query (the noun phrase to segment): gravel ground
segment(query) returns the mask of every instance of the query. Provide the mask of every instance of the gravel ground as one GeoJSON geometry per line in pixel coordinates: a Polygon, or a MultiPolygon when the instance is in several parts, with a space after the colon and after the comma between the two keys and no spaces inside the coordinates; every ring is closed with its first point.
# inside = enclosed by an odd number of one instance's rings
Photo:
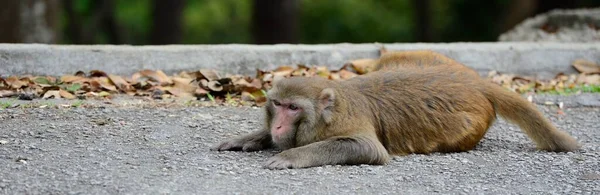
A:
{"type": "Polygon", "coordinates": [[[106,104],[91,101],[84,103],[96,106],[71,108],[11,108],[0,111],[0,193],[5,194],[483,194],[600,194],[600,107],[594,106],[594,101],[600,101],[600,95],[585,94],[577,96],[540,96],[533,98],[537,102],[564,102],[564,115],[558,114],[557,106],[539,105],[540,109],[560,128],[574,135],[584,145],[581,151],[569,153],[553,153],[534,151],[534,146],[517,127],[499,119],[475,150],[463,153],[398,156],[386,166],[330,166],[292,170],[268,170],[261,167],[263,162],[278,151],[267,151],[250,153],[234,152],[211,152],[208,147],[229,137],[259,129],[262,114],[258,108],[167,106],[146,106],[150,103],[106,104]]]}

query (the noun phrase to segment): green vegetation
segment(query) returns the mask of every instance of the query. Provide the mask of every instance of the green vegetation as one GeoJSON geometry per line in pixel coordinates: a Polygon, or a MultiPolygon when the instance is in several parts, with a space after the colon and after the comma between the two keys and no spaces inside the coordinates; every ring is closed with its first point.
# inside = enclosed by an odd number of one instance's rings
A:
{"type": "Polygon", "coordinates": [[[5,109],[9,108],[13,106],[14,102],[13,100],[10,100],[6,101],[0,101],[0,109],[5,109]]]}
{"type": "Polygon", "coordinates": [[[214,96],[209,93],[206,94],[208,98],[209,98],[211,102],[215,102],[215,100],[214,96]]]}
{"type": "Polygon", "coordinates": [[[580,85],[582,86],[577,86],[573,88],[566,88],[562,90],[555,90],[543,92],[539,92],[542,94],[564,95],[571,95],[579,93],[600,93],[600,85],[580,85]]]}
{"type": "Polygon", "coordinates": [[[71,105],[73,107],[77,108],[83,105],[84,103],[84,101],[82,100],[78,100],[74,101],[71,105]]]}
{"type": "MultiPolygon", "coordinates": [[[[298,34],[301,43],[329,43],[350,42],[354,43],[375,42],[412,42],[417,41],[416,32],[418,26],[415,11],[414,1],[384,0],[299,0],[298,17],[299,23],[298,34]]],[[[515,1],[497,0],[483,1],[461,0],[452,1],[430,1],[428,19],[430,25],[431,41],[441,42],[464,41],[496,41],[499,34],[507,30],[507,26],[503,22],[507,15],[511,13],[511,4],[515,1]]],[[[252,43],[251,26],[253,0],[186,0],[182,15],[182,44],[214,44],[237,43],[252,43]]],[[[137,45],[148,44],[152,25],[152,0],[115,0],[115,17],[124,43],[137,45]]],[[[83,16],[88,16],[94,5],[93,0],[79,0],[74,2],[74,11],[83,16]]],[[[62,43],[70,43],[67,31],[67,17],[63,10],[61,27],[64,33],[62,43]]],[[[592,0],[581,0],[578,5],[591,7],[600,5],[600,3],[592,0]]],[[[94,40],[99,44],[108,42],[107,35],[101,34],[94,40]]],[[[90,18],[82,20],[85,25],[90,18]]]]}

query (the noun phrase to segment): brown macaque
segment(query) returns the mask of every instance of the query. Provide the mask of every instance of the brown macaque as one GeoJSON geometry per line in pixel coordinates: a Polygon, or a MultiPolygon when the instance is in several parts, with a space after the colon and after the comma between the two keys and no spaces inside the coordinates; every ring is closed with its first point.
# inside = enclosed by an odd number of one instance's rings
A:
{"type": "Polygon", "coordinates": [[[516,93],[506,90],[500,86],[483,80],[472,70],[440,54],[423,52],[410,53],[404,52],[396,52],[380,57],[379,70],[343,81],[334,81],[316,77],[295,77],[283,79],[275,83],[267,95],[268,101],[265,107],[265,123],[262,130],[217,144],[211,149],[220,151],[231,150],[253,151],[271,148],[284,150],[268,160],[264,167],[271,169],[300,168],[326,165],[343,164],[347,165],[366,164],[381,165],[389,161],[391,155],[405,155],[413,153],[426,154],[437,152],[458,152],[471,150],[477,145],[496,118],[496,113],[519,126],[541,150],[557,152],[574,151],[580,147],[579,143],[566,132],[558,130],[535,106],[516,93]]]}
{"type": "Polygon", "coordinates": [[[412,51],[403,51],[387,52],[381,55],[379,59],[377,60],[375,65],[374,70],[396,70],[404,68],[426,68],[438,66],[443,66],[451,70],[465,72],[471,74],[476,77],[480,77],[477,72],[442,54],[429,50],[414,50],[412,51]]]}

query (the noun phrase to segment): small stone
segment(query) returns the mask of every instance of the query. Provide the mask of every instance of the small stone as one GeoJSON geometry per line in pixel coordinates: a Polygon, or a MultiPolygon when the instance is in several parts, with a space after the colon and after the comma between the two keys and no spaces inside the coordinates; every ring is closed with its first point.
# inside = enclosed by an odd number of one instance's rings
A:
{"type": "Polygon", "coordinates": [[[600,174],[598,173],[588,173],[583,175],[582,174],[581,179],[586,180],[600,180],[600,174]]]}
{"type": "Polygon", "coordinates": [[[35,98],[35,94],[34,93],[27,92],[19,94],[18,99],[21,100],[25,100],[30,101],[34,99],[35,98]]]}
{"type": "Polygon", "coordinates": [[[600,107],[600,98],[595,97],[597,96],[585,95],[580,95],[582,96],[578,96],[576,101],[581,105],[585,106],[594,107],[600,107]]]}

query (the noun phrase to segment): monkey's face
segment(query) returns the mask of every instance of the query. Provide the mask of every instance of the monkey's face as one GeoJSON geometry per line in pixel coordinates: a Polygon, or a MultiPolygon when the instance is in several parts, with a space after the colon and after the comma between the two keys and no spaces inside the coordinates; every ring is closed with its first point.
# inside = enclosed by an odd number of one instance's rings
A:
{"type": "Polygon", "coordinates": [[[324,89],[323,86],[327,81],[297,77],[283,79],[274,84],[273,88],[267,93],[267,127],[270,131],[273,143],[281,149],[287,149],[308,144],[316,140],[318,128],[323,126],[330,120],[331,116],[329,107],[333,104],[333,91],[330,89],[324,89]]]}
{"type": "Polygon", "coordinates": [[[271,119],[269,129],[270,130],[273,142],[281,149],[288,149],[297,146],[298,142],[296,135],[300,133],[303,134],[310,133],[313,125],[309,122],[313,120],[308,117],[312,115],[312,107],[311,103],[303,99],[277,98],[271,98],[268,103],[271,119]]]}

